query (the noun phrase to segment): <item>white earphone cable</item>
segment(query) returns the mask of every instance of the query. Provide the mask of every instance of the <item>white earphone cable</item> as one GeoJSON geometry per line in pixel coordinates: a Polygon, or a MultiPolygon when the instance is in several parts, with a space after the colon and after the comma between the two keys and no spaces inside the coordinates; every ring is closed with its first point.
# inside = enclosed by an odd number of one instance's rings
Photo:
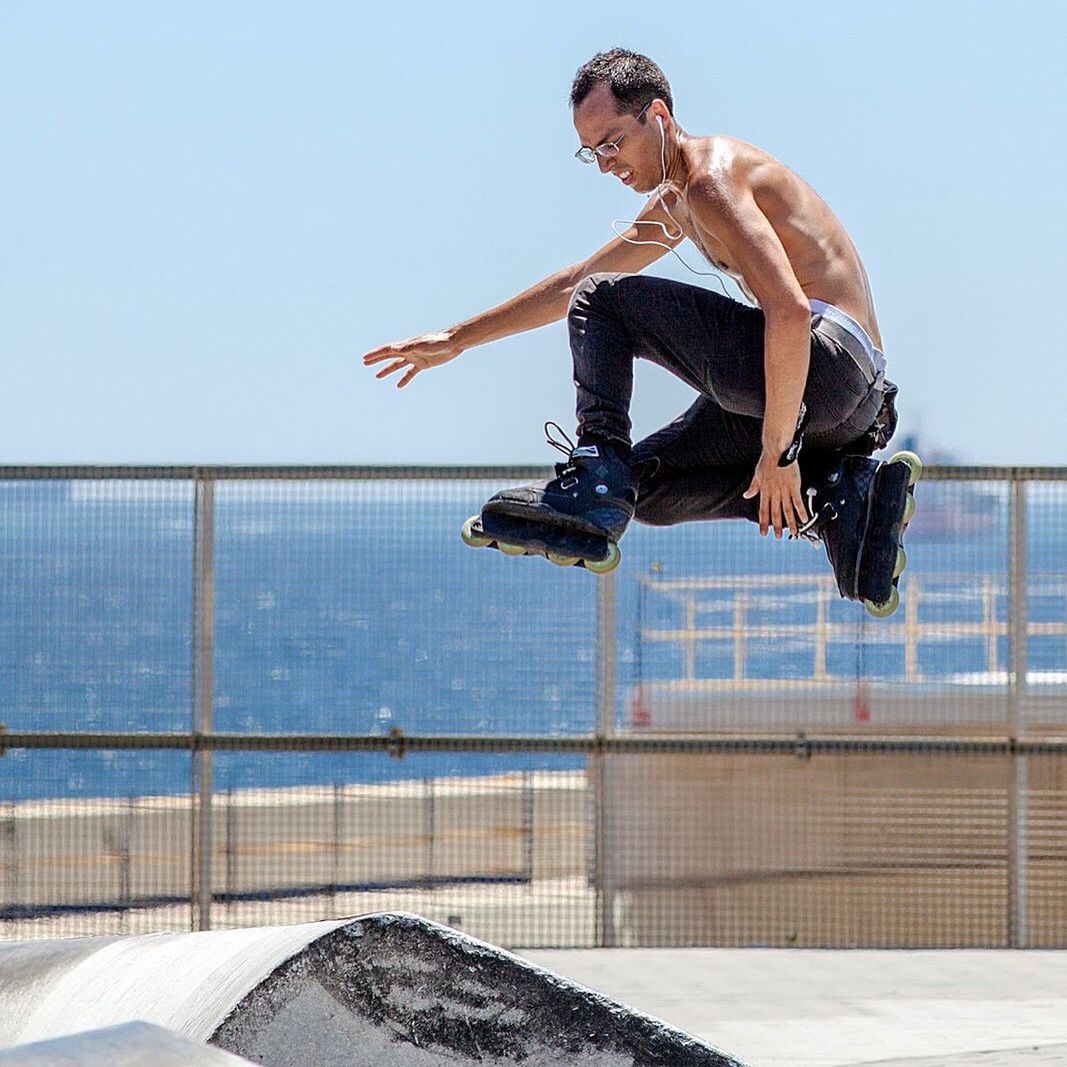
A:
{"type": "Polygon", "coordinates": [[[662,119],[657,115],[661,140],[661,169],[662,179],[660,185],[649,194],[649,200],[658,194],[664,210],[678,232],[673,235],[662,221],[654,220],[612,220],[611,225],[614,233],[628,244],[640,246],[644,245],[660,247],[671,253],[688,271],[697,276],[714,278],[725,295],[728,295],[720,273],[716,271],[699,271],[686,262],[673,246],[657,240],[639,240],[627,236],[620,228],[645,225],[655,226],[661,229],[666,240],[678,242],[685,237],[684,231],[672,214],[663,194],[663,188],[666,184],[665,140],[662,119]]]}

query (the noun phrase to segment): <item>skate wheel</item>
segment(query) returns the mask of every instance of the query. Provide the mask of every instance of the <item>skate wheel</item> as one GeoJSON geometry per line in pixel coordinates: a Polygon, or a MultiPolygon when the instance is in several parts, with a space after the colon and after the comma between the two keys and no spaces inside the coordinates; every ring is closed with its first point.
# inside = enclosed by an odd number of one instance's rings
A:
{"type": "Polygon", "coordinates": [[[477,520],[479,516],[473,516],[464,522],[461,528],[461,537],[464,543],[470,547],[477,548],[486,547],[491,543],[491,539],[473,532],[473,525],[477,520]]]}
{"type": "Polygon", "coordinates": [[[596,574],[605,574],[615,569],[619,564],[621,560],[621,552],[616,544],[612,542],[608,544],[609,550],[607,558],[602,561],[597,561],[585,560],[584,563],[585,568],[596,574]]]}
{"type": "Polygon", "coordinates": [[[497,549],[506,555],[515,557],[524,555],[527,551],[522,546],[510,544],[506,542],[497,541],[497,549]]]}
{"type": "Polygon", "coordinates": [[[563,555],[555,552],[547,552],[547,559],[552,563],[561,567],[569,567],[575,565],[580,557],[563,555]]]}
{"type": "Polygon", "coordinates": [[[898,609],[900,602],[900,597],[898,589],[894,586],[891,591],[889,599],[883,604],[877,604],[868,600],[864,600],[863,604],[868,613],[874,617],[878,618],[882,618],[890,616],[898,609]]]}
{"type": "Polygon", "coordinates": [[[898,578],[903,572],[907,564],[907,558],[903,546],[899,546],[893,574],[894,579],[898,578]]]}
{"type": "Polygon", "coordinates": [[[906,463],[910,469],[908,486],[912,486],[920,479],[923,469],[923,463],[919,456],[914,452],[907,450],[895,452],[889,459],[887,463],[895,463],[899,462],[906,463]]]}
{"type": "Polygon", "coordinates": [[[907,525],[913,518],[916,510],[916,506],[914,496],[909,493],[906,500],[902,520],[902,525],[907,525]]]}

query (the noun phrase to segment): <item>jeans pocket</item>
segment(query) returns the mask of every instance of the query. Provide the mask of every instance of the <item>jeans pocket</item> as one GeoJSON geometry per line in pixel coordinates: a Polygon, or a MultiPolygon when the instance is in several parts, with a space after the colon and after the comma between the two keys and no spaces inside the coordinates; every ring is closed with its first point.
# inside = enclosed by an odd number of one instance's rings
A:
{"type": "Polygon", "coordinates": [[[810,411],[810,429],[815,432],[830,429],[846,421],[869,394],[872,383],[853,355],[837,342],[813,332],[808,380],[805,391],[805,399],[810,411]]]}

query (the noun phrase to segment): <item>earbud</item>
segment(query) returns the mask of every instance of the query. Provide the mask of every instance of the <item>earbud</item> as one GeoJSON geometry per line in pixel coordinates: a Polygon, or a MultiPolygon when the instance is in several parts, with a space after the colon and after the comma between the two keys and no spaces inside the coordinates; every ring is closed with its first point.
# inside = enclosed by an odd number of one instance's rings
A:
{"type": "Polygon", "coordinates": [[[661,133],[663,133],[663,121],[662,116],[656,115],[656,119],[659,125],[661,133]]]}

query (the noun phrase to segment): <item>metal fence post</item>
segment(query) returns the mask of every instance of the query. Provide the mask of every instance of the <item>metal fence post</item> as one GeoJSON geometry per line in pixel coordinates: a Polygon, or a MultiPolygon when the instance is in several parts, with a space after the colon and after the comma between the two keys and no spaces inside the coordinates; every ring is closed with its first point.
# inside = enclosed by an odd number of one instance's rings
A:
{"type": "MultiPolygon", "coordinates": [[[[213,728],[214,564],[214,480],[200,473],[195,480],[194,513],[192,645],[192,739],[211,734],[213,728]]],[[[212,820],[212,752],[195,746],[192,754],[195,815],[193,822],[193,924],[196,929],[210,930],[212,889],[213,831],[212,820]]]]}
{"type": "Polygon", "coordinates": [[[344,814],[344,786],[336,781],[333,786],[332,831],[332,849],[331,896],[336,896],[342,881],[342,853],[344,828],[343,824],[344,814]]]}
{"type": "Polygon", "coordinates": [[[536,800],[533,773],[525,769],[522,773],[522,792],[521,797],[523,854],[522,875],[527,884],[532,886],[535,875],[535,832],[536,800]]]}
{"type": "MultiPolygon", "coordinates": [[[[616,597],[615,573],[609,573],[596,582],[596,736],[598,740],[605,740],[614,734],[616,695],[616,597]]],[[[607,864],[609,853],[607,799],[607,777],[606,754],[601,750],[593,757],[595,774],[594,789],[595,817],[595,887],[598,906],[597,913],[598,935],[595,942],[602,947],[612,947],[616,944],[614,878],[608,871],[607,864]]]]}
{"type": "MultiPolygon", "coordinates": [[[[1026,482],[1017,474],[1012,483],[1010,550],[1011,669],[1009,679],[1011,733],[1013,741],[1021,740],[1025,731],[1024,707],[1027,690],[1028,654],[1028,586],[1026,482]]],[[[1028,775],[1027,756],[1014,750],[1010,753],[1011,765],[1008,805],[1008,905],[1008,946],[1022,948],[1028,946],[1028,775]]]]}
{"type": "Polygon", "coordinates": [[[427,776],[423,781],[423,804],[426,848],[425,855],[426,884],[433,887],[436,877],[437,860],[436,853],[436,831],[437,825],[436,798],[434,780],[427,776]]]}

